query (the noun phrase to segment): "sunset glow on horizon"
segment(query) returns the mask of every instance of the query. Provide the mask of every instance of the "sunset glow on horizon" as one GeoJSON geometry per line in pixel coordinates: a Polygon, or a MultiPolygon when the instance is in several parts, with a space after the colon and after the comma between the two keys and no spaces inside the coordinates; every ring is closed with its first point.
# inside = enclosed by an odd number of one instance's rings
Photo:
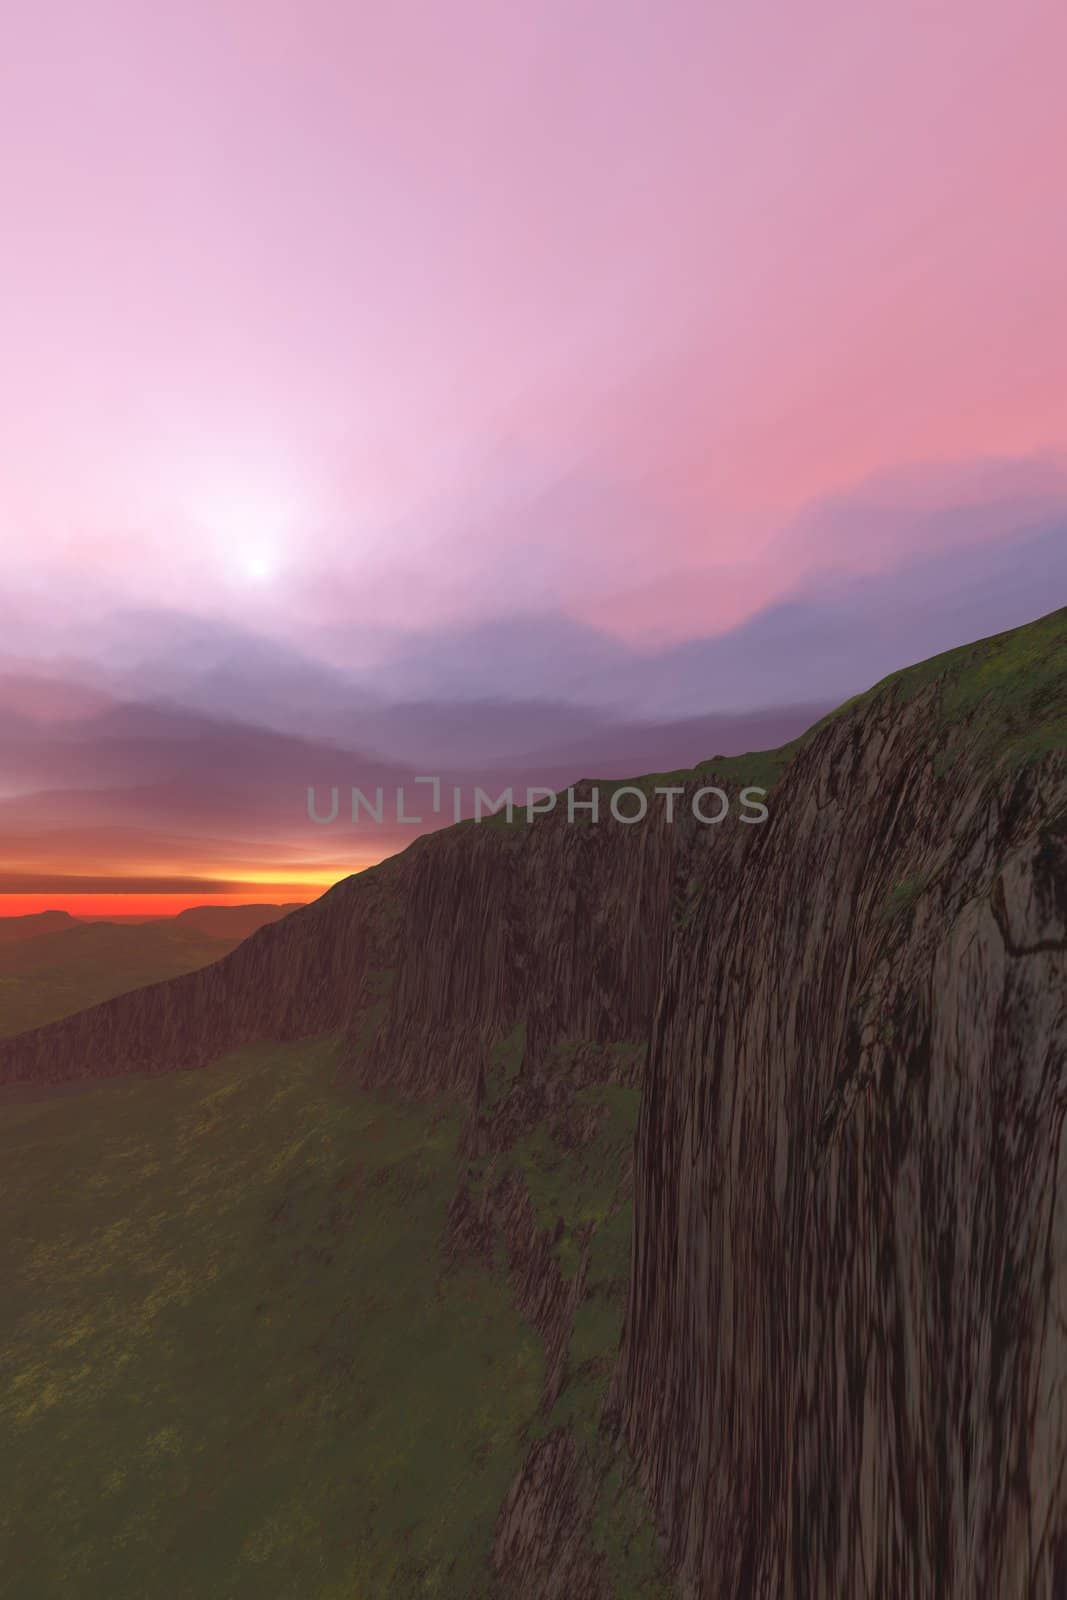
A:
{"type": "MultiPolygon", "coordinates": [[[[1053,0],[781,5],[659,0],[347,4],[195,0],[181,8],[49,0],[11,16],[0,73],[0,188],[7,241],[1,318],[0,713],[9,717],[9,770],[0,771],[1,907],[73,904],[62,884],[86,875],[98,886],[140,876],[251,885],[246,898],[273,900],[290,875],[303,899],[380,848],[301,832],[303,787],[334,778],[337,749],[425,772],[434,719],[394,741],[382,707],[501,699],[651,720],[838,699],[913,656],[1022,620],[1063,598],[1004,552],[1067,526],[1067,210],[1062,199],[1067,11],[1053,0]]],[[[557,732],[531,721],[530,759],[580,762],[568,709],[557,732]]],[[[491,741],[470,756],[457,722],[455,761],[479,772],[492,763],[491,741]]]]}
{"type": "Polygon", "coordinates": [[[244,894],[186,894],[132,896],[128,894],[78,894],[0,895],[0,917],[21,917],[56,910],[64,911],[74,918],[92,921],[119,921],[152,920],[172,917],[185,910],[203,906],[235,906],[298,903],[304,905],[326,889],[296,895],[265,892],[272,886],[262,885],[244,894]]]}

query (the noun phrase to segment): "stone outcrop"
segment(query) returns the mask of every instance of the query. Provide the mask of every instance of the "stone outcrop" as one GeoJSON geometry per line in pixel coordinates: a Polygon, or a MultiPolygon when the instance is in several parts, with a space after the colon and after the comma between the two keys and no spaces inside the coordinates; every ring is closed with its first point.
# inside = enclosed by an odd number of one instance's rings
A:
{"type": "Polygon", "coordinates": [[[616,1591],[603,1572],[603,1561],[589,1550],[587,1528],[595,1500],[596,1483],[569,1430],[560,1427],[532,1445],[502,1507],[494,1540],[492,1559],[500,1594],[508,1596],[536,1596],[538,1600],[615,1600],[616,1591]]]}

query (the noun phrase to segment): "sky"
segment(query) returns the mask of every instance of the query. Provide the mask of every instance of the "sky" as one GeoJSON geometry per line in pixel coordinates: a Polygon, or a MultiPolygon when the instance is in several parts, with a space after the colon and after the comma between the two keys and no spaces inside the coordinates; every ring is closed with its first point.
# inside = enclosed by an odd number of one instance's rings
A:
{"type": "MultiPolygon", "coordinates": [[[[158,696],[288,733],[321,711],[324,693],[378,707],[398,698],[582,703],[618,717],[671,718],[836,699],[911,657],[1052,608],[1067,567],[1024,591],[1013,548],[1057,560],[1067,522],[1067,208],[1062,204],[1067,10],[1051,0],[773,4],[638,0],[445,0],[432,4],[192,0],[180,7],[44,1],[11,14],[0,58],[0,208],[5,236],[0,303],[0,670],[125,702],[158,696]],[[735,641],[759,640],[763,677],[740,671],[735,641]],[[717,681],[699,676],[697,662],[730,659],[717,681]]],[[[0,800],[31,792],[0,772],[0,800]]]]}

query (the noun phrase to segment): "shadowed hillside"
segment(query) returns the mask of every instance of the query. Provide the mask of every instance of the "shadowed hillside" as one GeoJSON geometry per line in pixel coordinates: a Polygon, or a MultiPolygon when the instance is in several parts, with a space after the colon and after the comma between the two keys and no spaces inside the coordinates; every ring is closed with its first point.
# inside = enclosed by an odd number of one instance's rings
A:
{"type": "Polygon", "coordinates": [[[209,965],[258,928],[287,914],[294,907],[264,905],[239,907],[196,907],[172,917],[136,923],[79,920],[63,912],[48,912],[22,917],[0,919],[0,1035],[17,1033],[82,1010],[108,998],[209,965]]]}

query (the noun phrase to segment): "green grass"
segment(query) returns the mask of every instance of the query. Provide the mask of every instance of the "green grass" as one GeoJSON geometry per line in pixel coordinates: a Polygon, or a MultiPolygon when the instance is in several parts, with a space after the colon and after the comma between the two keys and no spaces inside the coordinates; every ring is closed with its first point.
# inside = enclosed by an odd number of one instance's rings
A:
{"type": "Polygon", "coordinates": [[[7,1488],[0,1510],[0,1561],[11,1600],[74,1596],[81,1600],[254,1600],[412,1600],[421,1595],[470,1600],[480,1592],[495,1514],[522,1456],[522,1435],[538,1404],[544,1371],[540,1339],[514,1312],[506,1283],[477,1268],[444,1274],[439,1241],[456,1175],[457,1116],[451,1106],[399,1103],[339,1086],[329,1044],[246,1050],[201,1073],[98,1084],[79,1093],[0,1103],[0,1280],[5,1285],[0,1344],[0,1414],[7,1488]]]}
{"type": "Polygon", "coordinates": [[[561,1220],[565,1231],[556,1247],[564,1273],[577,1269],[581,1237],[588,1229],[589,1263],[585,1294],[572,1323],[565,1385],[552,1411],[536,1423],[539,1435],[564,1425],[573,1432],[599,1486],[591,1533],[592,1548],[604,1557],[606,1577],[617,1600],[669,1600],[673,1590],[665,1578],[647,1504],[632,1481],[625,1458],[600,1434],[599,1423],[619,1348],[629,1282],[633,1213],[630,1163],[640,1095],[635,1088],[600,1084],[577,1093],[575,1104],[600,1111],[600,1120],[592,1139],[575,1151],[564,1150],[543,1127],[519,1144],[515,1153],[542,1226],[554,1229],[561,1220]]]}
{"type": "Polygon", "coordinates": [[[618,1600],[673,1600],[676,1591],[665,1577],[653,1527],[644,1498],[619,1461],[604,1462],[593,1521],[592,1542],[604,1558],[606,1576],[618,1600]]]}
{"type": "Polygon", "coordinates": [[[888,676],[817,725],[813,733],[837,716],[862,714],[877,699],[890,696],[903,705],[936,681],[942,683],[937,727],[944,733],[952,729],[969,729],[977,754],[992,761],[1018,765],[1067,746],[1067,611],[1066,607],[1032,623],[940,654],[888,676]]]}
{"type": "Polygon", "coordinates": [[[564,1230],[556,1250],[565,1274],[575,1269],[578,1259],[580,1234],[589,1227],[599,1232],[617,1203],[620,1185],[629,1168],[639,1095],[638,1090],[605,1083],[576,1092],[574,1107],[598,1112],[599,1122],[592,1140],[572,1151],[562,1147],[548,1127],[542,1124],[518,1143],[513,1156],[524,1178],[539,1222],[546,1231],[553,1231],[561,1220],[564,1230]]]}
{"type": "MultiPolygon", "coordinates": [[[[564,1279],[574,1277],[586,1246],[590,1252],[584,1294],[573,1317],[563,1389],[550,1412],[538,1414],[530,1432],[537,1439],[560,1427],[571,1430],[598,1487],[590,1544],[603,1557],[610,1593],[618,1600],[669,1600],[673,1591],[665,1580],[647,1505],[627,1474],[625,1457],[600,1432],[601,1416],[618,1353],[629,1282],[632,1235],[632,1148],[641,1091],[616,1083],[597,1083],[573,1094],[571,1111],[594,1116],[593,1135],[573,1148],[561,1142],[558,1129],[542,1123],[519,1140],[503,1164],[523,1178],[539,1227],[554,1239],[554,1253],[564,1279]]],[[[496,1047],[488,1100],[495,1105],[504,1099],[522,1057],[524,1034],[520,1027],[496,1047]]],[[[504,1176],[499,1161],[480,1160],[469,1169],[475,1190],[504,1176]]],[[[612,1047],[622,1073],[630,1070],[637,1044],[624,1040],[612,1047]]],[[[582,1045],[573,1039],[555,1047],[560,1067],[582,1045]]]]}
{"type": "Polygon", "coordinates": [[[515,1153],[542,1228],[554,1232],[563,1224],[554,1250],[565,1278],[578,1269],[584,1239],[589,1243],[589,1264],[584,1297],[575,1314],[568,1354],[567,1382],[553,1412],[538,1425],[543,1430],[566,1423],[587,1449],[592,1449],[621,1334],[629,1279],[632,1230],[631,1158],[640,1091],[601,1084],[580,1092],[575,1102],[600,1110],[600,1120],[593,1138],[573,1152],[560,1147],[546,1128],[539,1128],[518,1146],[515,1153]]]}

